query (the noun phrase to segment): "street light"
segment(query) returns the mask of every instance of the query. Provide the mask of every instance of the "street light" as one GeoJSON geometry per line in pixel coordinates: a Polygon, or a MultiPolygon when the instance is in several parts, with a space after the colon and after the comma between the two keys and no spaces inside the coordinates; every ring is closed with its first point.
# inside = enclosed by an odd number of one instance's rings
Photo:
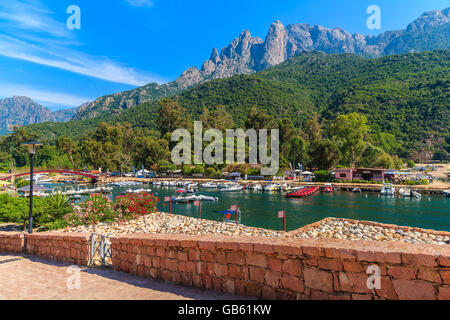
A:
{"type": "Polygon", "coordinates": [[[34,174],[34,158],[36,151],[36,146],[41,146],[42,144],[34,140],[21,144],[28,147],[28,151],[30,155],[30,193],[29,200],[30,198],[29,211],[29,231],[30,235],[32,233],[33,225],[33,217],[32,213],[33,203],[33,196],[34,174]]]}

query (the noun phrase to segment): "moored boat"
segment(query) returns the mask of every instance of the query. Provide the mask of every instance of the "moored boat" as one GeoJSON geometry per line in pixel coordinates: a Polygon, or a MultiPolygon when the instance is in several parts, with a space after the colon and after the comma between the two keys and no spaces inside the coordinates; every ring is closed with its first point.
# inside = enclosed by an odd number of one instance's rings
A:
{"type": "Polygon", "coordinates": [[[395,189],[391,183],[383,183],[383,185],[380,191],[380,194],[383,195],[393,196],[395,193],[395,189]]]}
{"type": "Polygon", "coordinates": [[[325,193],[331,193],[333,190],[332,185],[331,183],[327,183],[326,185],[325,183],[323,190],[321,190],[325,193]]]}
{"type": "Polygon", "coordinates": [[[219,189],[222,192],[233,192],[242,191],[244,187],[238,184],[233,184],[231,185],[227,184],[229,185],[224,185],[223,188],[219,189]]]}
{"type": "Polygon", "coordinates": [[[213,183],[204,183],[200,185],[201,188],[210,189],[215,189],[219,186],[217,184],[213,183]]]}
{"type": "Polygon", "coordinates": [[[292,197],[296,198],[309,196],[310,195],[316,192],[321,188],[317,187],[305,187],[298,191],[292,192],[285,195],[287,197],[292,197]]]}
{"type": "Polygon", "coordinates": [[[401,188],[401,190],[400,188],[398,192],[401,196],[406,197],[411,197],[411,191],[412,190],[408,189],[401,188]]]}

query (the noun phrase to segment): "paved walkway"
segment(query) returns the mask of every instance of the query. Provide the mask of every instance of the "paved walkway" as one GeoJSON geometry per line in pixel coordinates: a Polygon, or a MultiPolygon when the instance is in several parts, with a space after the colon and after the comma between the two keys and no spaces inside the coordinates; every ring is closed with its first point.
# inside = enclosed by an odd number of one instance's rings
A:
{"type": "Polygon", "coordinates": [[[26,300],[33,299],[56,300],[76,300],[80,299],[93,300],[126,300],[130,299],[137,300],[173,300],[196,299],[208,300],[229,299],[243,299],[237,296],[222,294],[197,288],[171,284],[150,279],[137,277],[129,274],[108,269],[87,268],[83,267],[78,270],[67,264],[49,261],[36,257],[17,255],[6,255],[0,254],[0,300],[9,300],[13,299],[26,300]]]}

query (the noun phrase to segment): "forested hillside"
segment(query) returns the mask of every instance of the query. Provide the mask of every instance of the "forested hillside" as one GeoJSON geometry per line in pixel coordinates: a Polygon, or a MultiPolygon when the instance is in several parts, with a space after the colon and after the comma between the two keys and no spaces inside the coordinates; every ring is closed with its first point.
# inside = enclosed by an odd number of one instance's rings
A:
{"type": "MultiPolygon", "coordinates": [[[[445,157],[448,150],[445,140],[449,135],[450,113],[450,75],[449,50],[397,55],[375,59],[363,58],[352,54],[329,55],[322,53],[308,53],[297,56],[280,65],[254,75],[240,75],[225,79],[215,80],[201,84],[181,94],[171,97],[184,108],[192,120],[198,119],[204,107],[213,111],[217,105],[223,105],[232,116],[236,127],[242,127],[250,109],[254,106],[275,118],[290,118],[296,128],[304,129],[305,122],[315,112],[319,115],[319,119],[326,125],[341,114],[356,112],[366,115],[372,129],[393,134],[399,145],[397,153],[403,157],[420,154],[422,158],[445,157]]],[[[158,129],[157,119],[160,106],[158,102],[139,105],[131,109],[125,110],[118,116],[103,116],[95,119],[73,121],[66,123],[49,123],[33,125],[29,128],[44,138],[52,140],[64,135],[76,140],[94,128],[101,120],[111,123],[128,122],[137,127],[158,129]]]]}

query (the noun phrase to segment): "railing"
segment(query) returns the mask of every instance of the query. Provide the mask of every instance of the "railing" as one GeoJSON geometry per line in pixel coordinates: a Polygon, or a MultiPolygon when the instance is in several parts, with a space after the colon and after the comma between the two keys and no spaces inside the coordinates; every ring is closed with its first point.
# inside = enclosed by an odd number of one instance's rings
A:
{"type": "Polygon", "coordinates": [[[88,265],[91,266],[95,265],[99,265],[107,267],[112,267],[112,248],[110,240],[110,237],[94,233],[92,232],[90,242],[90,255],[88,265]]]}

